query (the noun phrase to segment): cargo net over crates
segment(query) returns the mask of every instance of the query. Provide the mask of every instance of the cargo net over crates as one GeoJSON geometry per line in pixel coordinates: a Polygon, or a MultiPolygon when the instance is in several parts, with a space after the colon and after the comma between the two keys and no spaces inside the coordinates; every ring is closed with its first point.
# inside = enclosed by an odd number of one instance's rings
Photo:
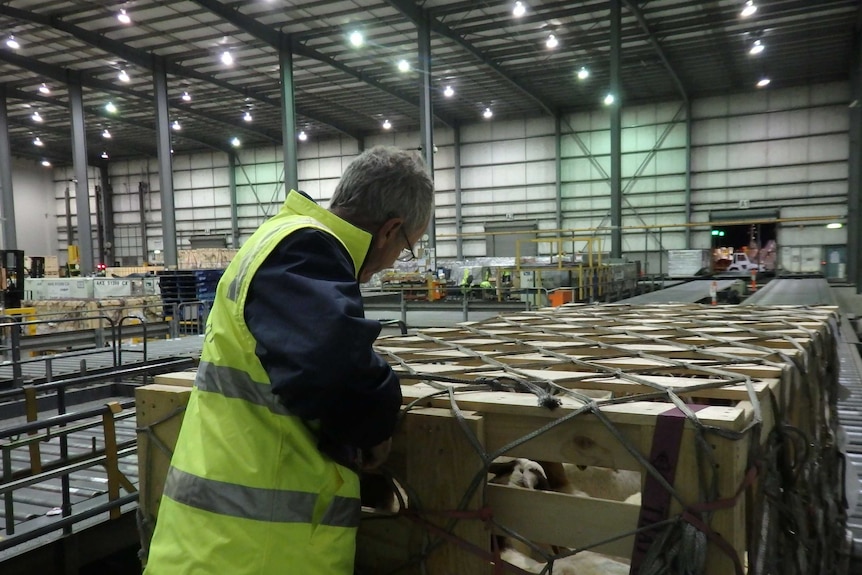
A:
{"type": "Polygon", "coordinates": [[[401,375],[404,408],[390,458],[381,474],[363,476],[364,511],[357,547],[357,574],[416,573],[435,575],[495,573],[612,574],[814,574],[838,572],[846,557],[844,460],[837,444],[837,312],[836,308],[582,305],[563,306],[379,339],[375,347],[401,375]]]}

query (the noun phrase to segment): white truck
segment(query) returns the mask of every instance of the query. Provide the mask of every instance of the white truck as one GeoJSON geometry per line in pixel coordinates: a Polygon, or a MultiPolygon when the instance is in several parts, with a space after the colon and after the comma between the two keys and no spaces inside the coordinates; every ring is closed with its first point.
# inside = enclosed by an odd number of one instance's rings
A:
{"type": "Polygon", "coordinates": [[[759,272],[767,271],[764,265],[750,260],[747,254],[742,252],[734,252],[732,256],[731,262],[726,269],[726,272],[731,272],[750,273],[751,270],[756,270],[759,272]]]}

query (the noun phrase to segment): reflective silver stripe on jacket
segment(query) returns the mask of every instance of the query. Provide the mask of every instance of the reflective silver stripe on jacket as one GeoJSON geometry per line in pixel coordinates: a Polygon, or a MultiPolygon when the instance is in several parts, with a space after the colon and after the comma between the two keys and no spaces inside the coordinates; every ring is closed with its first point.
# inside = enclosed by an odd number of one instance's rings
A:
{"type": "MultiPolygon", "coordinates": [[[[259,521],[283,523],[312,523],[314,507],[319,494],[305,492],[248,487],[199,477],[171,467],[167,475],[164,492],[169,498],[182,504],[217,514],[259,521]]],[[[360,499],[336,496],[324,514],[320,524],[333,527],[358,528],[360,519],[360,499]]]]}
{"type": "Polygon", "coordinates": [[[290,410],[282,404],[272,392],[269,384],[254,381],[246,372],[233,368],[215,365],[201,360],[196,381],[196,386],[203,391],[218,393],[229,398],[240,399],[256,405],[268,408],[271,412],[281,415],[291,415],[290,410]]]}

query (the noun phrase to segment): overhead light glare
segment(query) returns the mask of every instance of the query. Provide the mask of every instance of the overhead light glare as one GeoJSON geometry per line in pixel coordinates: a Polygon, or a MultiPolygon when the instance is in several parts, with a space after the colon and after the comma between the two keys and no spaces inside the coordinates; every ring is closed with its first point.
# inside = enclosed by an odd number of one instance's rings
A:
{"type": "Polygon", "coordinates": [[[253,118],[252,114],[248,110],[244,112],[243,119],[246,122],[252,122],[253,118]]]}
{"type": "Polygon", "coordinates": [[[382,124],[383,129],[388,130],[389,130],[393,127],[392,126],[391,122],[387,119],[386,118],[382,124]]]}
{"type": "Polygon", "coordinates": [[[760,54],[765,50],[765,46],[761,40],[755,40],[750,49],[748,54],[755,55],[760,54]]]}
{"type": "Polygon", "coordinates": [[[757,87],[761,88],[765,87],[769,85],[771,81],[769,78],[764,77],[759,80],[756,85],[757,87]]]}
{"type": "Polygon", "coordinates": [[[20,44],[13,35],[10,35],[6,42],[6,44],[9,48],[14,49],[16,50],[20,48],[20,44]]]}
{"type": "Polygon", "coordinates": [[[108,151],[103,151],[100,156],[103,159],[109,159],[109,154],[106,152],[108,151]]]}
{"type": "Polygon", "coordinates": [[[298,133],[298,138],[299,140],[304,142],[305,141],[309,138],[308,137],[305,131],[300,131],[299,135],[298,133]]]}
{"type": "Polygon", "coordinates": [[[448,98],[451,98],[454,94],[455,93],[452,87],[448,85],[447,85],[444,90],[444,96],[448,98]]]}
{"type": "Polygon", "coordinates": [[[577,76],[579,80],[584,80],[588,78],[590,74],[589,70],[585,67],[581,67],[577,72],[577,76]]]}
{"type": "Polygon", "coordinates": [[[126,71],[125,69],[122,69],[118,75],[119,80],[125,83],[131,82],[130,81],[130,77],[126,71]]]}
{"type": "Polygon", "coordinates": [[[234,147],[239,147],[241,146],[241,142],[239,138],[237,137],[233,137],[231,141],[231,145],[234,147]]]}
{"type": "Polygon", "coordinates": [[[612,105],[615,101],[615,97],[614,95],[609,93],[605,97],[603,101],[606,106],[608,106],[612,105]]]}
{"type": "Polygon", "coordinates": [[[110,139],[113,137],[108,129],[105,129],[102,134],[102,137],[106,139],[110,139]]]}
{"type": "Polygon", "coordinates": [[[172,124],[172,126],[171,126],[174,131],[180,131],[182,127],[178,120],[175,119],[172,124]]]}
{"type": "Polygon", "coordinates": [[[838,222],[833,222],[826,225],[826,228],[831,229],[839,229],[843,227],[843,224],[838,222]]]}
{"type": "Polygon", "coordinates": [[[747,0],[745,3],[740,15],[745,18],[753,15],[757,10],[757,6],[755,5],[753,0],[747,0]]]}
{"type": "Polygon", "coordinates": [[[43,160],[42,159],[41,164],[43,167],[51,167],[52,165],[50,161],[48,160],[43,160]]]}
{"type": "Polygon", "coordinates": [[[552,49],[556,48],[559,44],[558,40],[554,34],[550,34],[546,40],[546,44],[547,48],[552,49]]]}
{"type": "Polygon", "coordinates": [[[519,18],[523,16],[526,12],[526,8],[521,1],[516,1],[512,12],[514,17],[519,18]]]}
{"type": "Polygon", "coordinates": [[[487,106],[483,112],[483,116],[485,119],[489,119],[493,117],[493,113],[491,109],[487,106]]]}
{"type": "Polygon", "coordinates": [[[129,15],[127,13],[125,9],[120,9],[120,11],[117,15],[117,20],[123,24],[127,25],[131,24],[131,19],[129,15]]]}
{"type": "Polygon", "coordinates": [[[32,117],[33,121],[41,123],[42,121],[43,123],[43,118],[40,114],[38,110],[34,111],[31,117],[32,117]]]}
{"type": "Polygon", "coordinates": [[[191,101],[191,97],[188,91],[184,91],[181,97],[182,100],[186,102],[187,102],[191,101]]]}
{"type": "Polygon", "coordinates": [[[221,57],[221,61],[224,65],[229,66],[233,64],[234,63],[234,59],[230,52],[226,51],[222,53],[221,57]]]}
{"type": "Polygon", "coordinates": [[[117,111],[117,107],[113,104],[114,103],[109,101],[105,106],[105,110],[109,113],[116,113],[117,111]]]}
{"type": "Polygon", "coordinates": [[[42,83],[39,88],[39,92],[46,95],[50,94],[51,92],[50,88],[45,84],[47,83],[42,83]]]}
{"type": "Polygon", "coordinates": [[[44,144],[40,137],[36,137],[33,141],[33,144],[38,147],[42,147],[45,145],[44,144]]]}
{"type": "Polygon", "coordinates": [[[403,72],[407,72],[410,71],[411,67],[408,61],[404,59],[402,59],[397,64],[399,71],[403,72]]]}
{"type": "Polygon", "coordinates": [[[350,34],[349,39],[351,44],[355,47],[361,47],[364,43],[364,38],[362,33],[358,31],[355,31],[350,34]]]}

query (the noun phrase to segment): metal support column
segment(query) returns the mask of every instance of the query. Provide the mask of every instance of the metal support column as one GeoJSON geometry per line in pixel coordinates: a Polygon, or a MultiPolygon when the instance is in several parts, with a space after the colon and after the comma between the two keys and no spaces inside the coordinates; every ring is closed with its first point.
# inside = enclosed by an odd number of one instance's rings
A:
{"type": "Polygon", "coordinates": [[[622,101],[620,72],[621,64],[621,0],[610,0],[610,92],[615,99],[610,108],[610,173],[611,195],[610,201],[611,209],[611,244],[610,257],[619,259],[622,255],[622,199],[621,176],[621,113],[622,101]]]}
{"type": "Polygon", "coordinates": [[[115,260],[114,255],[115,237],[113,203],[113,189],[110,183],[107,165],[103,164],[100,167],[101,195],[101,202],[100,206],[101,216],[101,223],[103,230],[103,244],[101,245],[102,255],[102,262],[109,266],[114,265],[115,260]]]}
{"type": "Polygon", "coordinates": [[[238,211],[237,200],[236,171],[236,155],[232,152],[228,153],[229,163],[229,188],[231,227],[232,238],[233,240],[232,249],[239,249],[238,211]]]}
{"type": "MultiPolygon", "coordinates": [[[[685,113],[686,117],[685,124],[685,223],[691,223],[692,219],[692,194],[691,190],[692,174],[692,148],[692,108],[691,101],[686,98],[685,105],[685,113]]],[[[686,225],[685,232],[685,243],[686,249],[692,249],[691,236],[691,227],[686,225]]],[[[658,246],[661,252],[662,247],[658,246]]]]}
{"type": "Polygon", "coordinates": [[[12,164],[7,105],[6,84],[1,84],[0,89],[0,193],[2,197],[0,201],[0,217],[2,217],[2,235],[0,239],[2,243],[2,249],[13,250],[17,248],[14,207],[14,201],[12,175],[12,164]]]}
{"type": "MultiPolygon", "coordinates": [[[[431,96],[431,68],[430,15],[423,9],[418,24],[418,59],[420,78],[420,135],[421,145],[429,173],[434,177],[434,163],[433,126],[434,120],[431,96]]],[[[436,203],[435,199],[428,227],[428,247],[433,250],[436,258],[436,219],[435,215],[436,203]]],[[[428,264],[434,269],[435,261],[428,264]]]]}
{"type": "Polygon", "coordinates": [[[556,207],[556,230],[562,230],[563,224],[562,201],[562,116],[558,113],[555,117],[555,185],[556,207]]]}
{"type": "Polygon", "coordinates": [[[299,190],[298,177],[297,144],[295,101],[293,70],[293,54],[289,36],[282,33],[279,37],[279,60],[281,81],[282,123],[284,169],[285,185],[288,190],[299,190]]]}
{"type": "Polygon", "coordinates": [[[857,293],[862,293],[862,232],[859,227],[862,223],[862,192],[860,188],[862,184],[862,30],[857,28],[854,38],[850,75],[851,81],[851,104],[849,110],[848,205],[847,222],[847,245],[848,249],[847,260],[847,276],[850,281],[855,282],[857,293]]]}
{"type": "Polygon", "coordinates": [[[455,126],[453,130],[454,146],[453,154],[454,156],[454,166],[455,220],[456,242],[456,256],[458,260],[463,260],[463,246],[462,229],[463,225],[462,216],[462,193],[461,170],[461,135],[460,126],[455,126]]]}
{"type": "Polygon", "coordinates": [[[93,252],[88,177],[86,133],[85,128],[82,86],[79,81],[71,80],[68,86],[71,114],[73,164],[74,166],[78,238],[79,267],[81,276],[90,276],[94,271],[93,252]]]}
{"type": "MultiPolygon", "coordinates": [[[[170,138],[171,134],[168,98],[166,67],[166,60],[162,57],[154,57],[153,77],[156,106],[156,128],[161,207],[164,264],[169,269],[175,269],[178,264],[178,254],[174,198],[172,165],[171,144],[170,138]]],[[[144,252],[148,251],[147,246],[143,246],[144,252]]]]}

